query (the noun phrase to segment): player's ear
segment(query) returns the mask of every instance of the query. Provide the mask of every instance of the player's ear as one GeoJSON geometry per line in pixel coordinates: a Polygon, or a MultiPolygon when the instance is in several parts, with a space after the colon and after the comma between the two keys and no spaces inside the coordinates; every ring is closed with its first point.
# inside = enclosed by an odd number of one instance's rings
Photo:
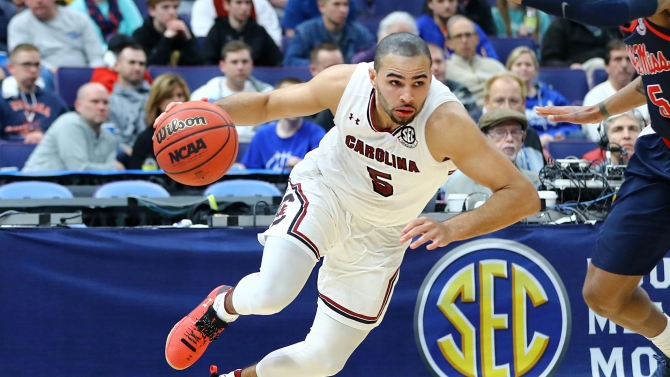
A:
{"type": "Polygon", "coordinates": [[[369,78],[374,89],[377,90],[376,79],[376,72],[373,68],[369,68],[369,78]]]}

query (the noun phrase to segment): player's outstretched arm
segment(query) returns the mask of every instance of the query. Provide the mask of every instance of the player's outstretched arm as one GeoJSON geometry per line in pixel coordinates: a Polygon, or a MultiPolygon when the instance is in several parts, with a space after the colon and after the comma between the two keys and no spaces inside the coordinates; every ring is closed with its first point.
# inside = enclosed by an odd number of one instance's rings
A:
{"type": "Polygon", "coordinates": [[[640,76],[625,87],[603,101],[597,104],[589,106],[561,106],[539,107],[535,109],[538,115],[547,117],[551,122],[566,122],[578,124],[595,124],[613,115],[620,114],[638,107],[644,105],[647,99],[644,87],[640,76]]]}
{"type": "Polygon", "coordinates": [[[431,250],[454,241],[467,239],[501,229],[517,222],[539,211],[540,207],[539,197],[534,187],[500,150],[487,139],[460,104],[453,102],[441,105],[428,120],[426,140],[432,155],[438,162],[448,156],[461,171],[478,183],[491,189],[494,193],[481,207],[454,217],[441,223],[425,217],[411,221],[402,232],[401,243],[420,235],[409,247],[415,248],[427,242],[433,241],[426,247],[431,250]]]}
{"type": "Polygon", "coordinates": [[[648,17],[667,9],[670,5],[670,1],[666,0],[510,0],[513,2],[535,8],[552,15],[589,25],[604,27],[616,27],[627,23],[635,19],[648,17]]]}

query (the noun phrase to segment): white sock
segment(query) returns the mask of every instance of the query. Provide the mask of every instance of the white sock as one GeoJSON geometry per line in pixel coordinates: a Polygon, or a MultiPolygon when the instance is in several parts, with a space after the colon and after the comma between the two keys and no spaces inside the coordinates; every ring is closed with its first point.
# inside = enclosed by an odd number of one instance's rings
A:
{"type": "Polygon", "coordinates": [[[225,322],[230,323],[236,320],[240,316],[237,314],[230,314],[225,308],[225,300],[230,291],[224,293],[219,295],[215,298],[213,306],[216,312],[218,317],[225,322]]]}
{"type": "Polygon", "coordinates": [[[664,330],[658,335],[656,337],[648,338],[655,345],[667,356],[670,357],[670,317],[666,316],[667,322],[664,330]]]}

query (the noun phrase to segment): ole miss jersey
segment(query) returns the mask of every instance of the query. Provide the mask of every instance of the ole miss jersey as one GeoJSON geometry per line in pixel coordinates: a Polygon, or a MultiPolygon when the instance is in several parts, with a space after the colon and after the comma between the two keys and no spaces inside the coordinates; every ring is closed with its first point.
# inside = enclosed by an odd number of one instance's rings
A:
{"type": "Polygon", "coordinates": [[[629,27],[620,27],[626,37],[624,41],[627,45],[627,52],[638,74],[642,76],[642,80],[648,100],[647,99],[652,128],[666,140],[670,139],[670,60],[670,30],[662,28],[645,19],[639,19],[632,22],[629,27]]]}

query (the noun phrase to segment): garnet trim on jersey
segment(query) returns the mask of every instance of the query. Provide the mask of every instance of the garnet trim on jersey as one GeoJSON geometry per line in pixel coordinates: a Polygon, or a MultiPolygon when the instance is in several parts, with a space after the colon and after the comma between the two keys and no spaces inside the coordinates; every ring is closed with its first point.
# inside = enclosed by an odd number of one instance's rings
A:
{"type": "Polygon", "coordinates": [[[381,307],[376,317],[365,316],[347,309],[321,293],[319,293],[319,298],[331,309],[346,318],[365,324],[373,324],[378,321],[384,309],[388,304],[391,294],[399,273],[399,269],[398,268],[389,281],[381,307]]]}
{"type": "Polygon", "coordinates": [[[374,123],[374,107],[376,103],[376,92],[374,88],[373,88],[370,95],[368,106],[368,112],[367,117],[368,123],[374,132],[383,132],[392,133],[392,131],[391,130],[383,131],[378,129],[374,123]]]}
{"type": "Polygon", "coordinates": [[[309,206],[309,202],[306,197],[302,192],[301,183],[293,184],[289,179],[289,184],[294,192],[300,203],[300,208],[287,230],[287,234],[297,239],[309,248],[314,254],[318,261],[320,257],[320,253],[317,246],[305,235],[301,232],[298,229],[307,212],[309,206]]]}

